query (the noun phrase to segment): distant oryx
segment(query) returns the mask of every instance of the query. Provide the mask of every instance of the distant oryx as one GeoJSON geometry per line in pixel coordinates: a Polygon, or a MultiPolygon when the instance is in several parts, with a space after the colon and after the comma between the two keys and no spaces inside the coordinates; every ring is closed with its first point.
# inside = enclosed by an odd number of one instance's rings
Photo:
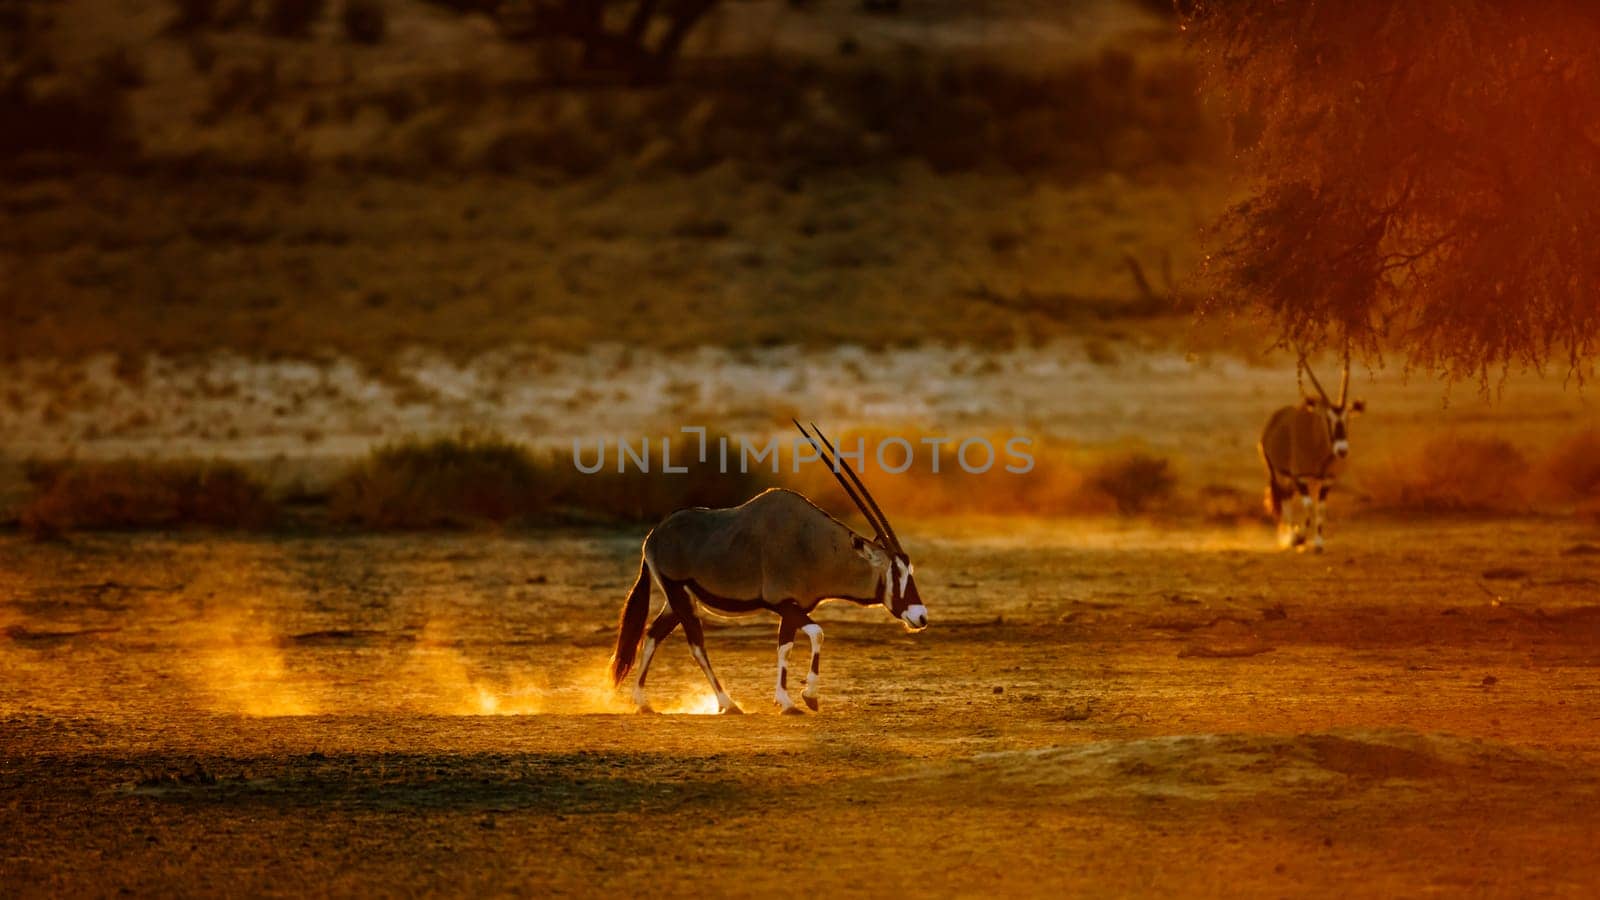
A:
{"type": "Polygon", "coordinates": [[[813,424],[814,436],[796,423],[877,534],[867,540],[796,492],[771,488],[739,506],[725,509],[691,508],[672,513],[644,539],[641,572],[623,607],[610,673],[619,687],[630,671],[642,636],[645,643],[633,695],[640,712],[649,712],[644,683],[657,645],[682,623],[692,653],[714,689],[721,713],[741,713],[715,676],[705,650],[696,601],[716,614],[741,615],[766,610],[780,615],[775,701],[785,714],[801,714],[787,691],[787,658],[797,631],[807,634],[812,649],[803,700],[816,711],[822,630],[808,615],[824,601],[838,598],[862,605],[883,605],[911,631],[922,631],[929,622],[913,576],[913,567],[886,519],[860,479],[813,424]],[[667,599],[646,632],[651,580],[657,581],[667,599]]]}
{"type": "Polygon", "coordinates": [[[1308,528],[1312,531],[1311,546],[1317,553],[1323,550],[1323,506],[1330,486],[1343,469],[1349,453],[1347,419],[1366,408],[1361,399],[1346,405],[1350,370],[1347,357],[1344,365],[1338,403],[1331,401],[1302,356],[1300,364],[1317,390],[1318,397],[1306,397],[1300,405],[1284,407],[1271,414],[1257,446],[1267,469],[1266,505],[1278,524],[1280,545],[1305,550],[1308,528]],[[1298,518],[1292,512],[1286,521],[1283,504],[1296,491],[1300,498],[1298,518]]]}

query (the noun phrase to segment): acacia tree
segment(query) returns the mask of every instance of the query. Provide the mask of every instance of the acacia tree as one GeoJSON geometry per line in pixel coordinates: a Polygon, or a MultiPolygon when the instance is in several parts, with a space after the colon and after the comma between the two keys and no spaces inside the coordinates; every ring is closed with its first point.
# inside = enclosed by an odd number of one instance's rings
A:
{"type": "Polygon", "coordinates": [[[1204,62],[1208,84],[1230,115],[1249,191],[1212,227],[1203,274],[1211,291],[1207,309],[1226,314],[1264,313],[1283,343],[1305,351],[1333,345],[1373,356],[1388,348],[1448,377],[1486,377],[1491,369],[1557,360],[1576,370],[1594,355],[1600,330],[1600,44],[1600,5],[1588,0],[1209,0],[1184,8],[1182,23],[1204,62]]]}

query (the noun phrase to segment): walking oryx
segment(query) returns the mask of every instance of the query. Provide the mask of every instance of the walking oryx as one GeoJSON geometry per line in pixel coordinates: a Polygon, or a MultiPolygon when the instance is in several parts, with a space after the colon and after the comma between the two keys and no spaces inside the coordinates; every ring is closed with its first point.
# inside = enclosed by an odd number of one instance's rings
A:
{"type": "Polygon", "coordinates": [[[645,693],[646,676],[657,645],[681,623],[694,657],[712,685],[721,713],[741,713],[715,676],[705,650],[697,603],[716,614],[741,615],[766,610],[780,615],[775,701],[784,713],[801,714],[787,691],[787,658],[797,631],[806,634],[812,647],[803,700],[816,711],[823,629],[808,616],[822,602],[834,599],[884,607],[911,631],[922,631],[929,621],[913,576],[913,568],[890,525],[860,479],[814,425],[815,436],[795,422],[877,534],[869,540],[793,491],[771,488],[739,506],[725,509],[690,508],[670,514],[644,539],[641,572],[623,607],[610,673],[619,687],[631,670],[642,636],[644,649],[634,687],[634,699],[641,712],[650,712],[645,693]],[[667,599],[646,631],[651,580],[660,586],[667,599]]]}
{"type": "Polygon", "coordinates": [[[1329,399],[1303,356],[1299,363],[1317,390],[1318,397],[1306,397],[1300,405],[1284,407],[1271,414],[1257,446],[1267,470],[1266,506],[1277,523],[1280,545],[1305,550],[1308,529],[1312,531],[1311,546],[1317,552],[1323,551],[1323,508],[1330,486],[1343,469],[1349,453],[1348,419],[1366,408],[1361,399],[1348,404],[1349,360],[1345,358],[1338,403],[1329,399]],[[1283,505],[1292,493],[1299,493],[1299,516],[1286,521],[1283,505]]]}

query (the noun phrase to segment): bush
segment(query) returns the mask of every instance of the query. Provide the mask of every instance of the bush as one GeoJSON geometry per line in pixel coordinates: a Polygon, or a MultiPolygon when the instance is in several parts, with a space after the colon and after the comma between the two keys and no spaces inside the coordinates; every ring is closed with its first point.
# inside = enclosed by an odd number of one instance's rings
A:
{"type": "MultiPolygon", "coordinates": [[[[779,484],[781,478],[767,471],[738,472],[737,442],[729,440],[729,472],[720,472],[718,446],[720,435],[707,435],[707,463],[698,463],[699,437],[683,435],[671,442],[670,459],[673,466],[687,468],[685,473],[663,474],[660,438],[650,440],[650,472],[639,472],[630,459],[626,471],[617,472],[617,446],[607,441],[607,466],[588,475],[577,470],[569,450],[557,451],[550,456],[550,466],[560,484],[550,498],[554,509],[565,519],[652,523],[679,509],[698,506],[716,508],[740,505],[761,491],[779,484]]],[[[585,448],[583,460],[590,463],[592,449],[585,448]]],[[[637,441],[632,443],[635,453],[641,448],[637,441]]]]}
{"type": "Polygon", "coordinates": [[[290,38],[303,38],[309,34],[311,27],[324,11],[326,0],[270,0],[264,26],[268,33],[279,37],[290,38]]]}
{"type": "Polygon", "coordinates": [[[1169,499],[1176,482],[1166,459],[1136,452],[1102,463],[1091,472],[1086,482],[1089,489],[1100,493],[1114,501],[1117,511],[1125,516],[1144,512],[1152,503],[1169,499]]]}
{"type": "Polygon", "coordinates": [[[1503,438],[1448,434],[1429,439],[1422,447],[1392,459],[1386,467],[1366,470],[1362,480],[1374,505],[1387,510],[1421,512],[1515,512],[1527,509],[1526,483],[1530,467],[1524,455],[1503,438]]]}
{"type": "Polygon", "coordinates": [[[1562,503],[1575,503],[1586,506],[1600,499],[1600,431],[1586,430],[1570,436],[1555,447],[1545,461],[1542,473],[1544,491],[1551,500],[1562,503]]]}
{"type": "Polygon", "coordinates": [[[335,485],[330,496],[330,514],[337,521],[377,528],[458,527],[477,524],[499,524],[533,515],[544,508],[548,489],[539,464],[522,446],[494,437],[465,435],[428,441],[411,440],[380,447],[346,473],[335,485]]]}
{"type": "Polygon", "coordinates": [[[216,23],[220,0],[174,0],[175,14],[171,27],[178,31],[191,31],[207,28],[216,23]]]}
{"type": "Polygon", "coordinates": [[[23,526],[38,535],[76,529],[171,528],[189,526],[244,529],[265,527],[277,520],[277,509],[262,485],[237,465],[219,462],[153,462],[129,461],[31,464],[26,471],[32,494],[20,513],[23,526]]]}
{"type": "Polygon", "coordinates": [[[142,73],[127,53],[115,52],[104,54],[82,72],[62,79],[40,78],[50,71],[50,64],[20,68],[8,83],[0,80],[0,160],[34,154],[68,154],[104,162],[131,156],[137,149],[127,91],[131,83],[142,79],[142,73]]]}
{"type": "MultiPolygon", "coordinates": [[[[714,449],[707,464],[697,464],[698,437],[674,440],[671,462],[688,467],[687,473],[664,474],[661,470],[660,443],[650,442],[650,472],[640,472],[630,462],[625,472],[617,472],[617,446],[608,440],[604,467],[589,475],[578,470],[568,449],[539,453],[499,437],[467,435],[457,437],[405,442],[380,448],[341,477],[331,493],[330,511],[335,521],[375,528],[418,528],[573,522],[606,523],[653,523],[673,511],[692,506],[723,507],[737,505],[776,482],[771,476],[719,472],[714,449]]],[[[593,447],[585,447],[583,461],[592,461],[593,447]]],[[[714,448],[717,436],[707,437],[714,448]]]]}
{"type": "Polygon", "coordinates": [[[372,45],[382,43],[387,31],[387,12],[382,0],[346,0],[341,12],[341,22],[345,36],[350,42],[372,45]]]}

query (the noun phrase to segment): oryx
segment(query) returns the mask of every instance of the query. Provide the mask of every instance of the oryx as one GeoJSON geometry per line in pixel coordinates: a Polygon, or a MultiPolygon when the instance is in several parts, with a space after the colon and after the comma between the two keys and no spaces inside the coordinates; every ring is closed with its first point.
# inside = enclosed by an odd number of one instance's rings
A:
{"type": "Polygon", "coordinates": [[[766,610],[780,615],[775,701],[785,714],[800,714],[787,691],[787,657],[798,631],[808,636],[812,653],[802,697],[811,710],[817,710],[822,630],[808,615],[826,600],[845,600],[866,606],[882,605],[912,632],[927,627],[928,615],[919,594],[909,558],[867,488],[813,423],[814,436],[795,423],[876,532],[872,540],[860,535],[795,491],[772,488],[731,509],[682,509],[663,520],[644,540],[640,573],[622,611],[610,673],[618,687],[631,670],[642,636],[644,648],[634,686],[634,699],[641,712],[650,712],[644,684],[656,646],[681,623],[694,657],[715,691],[720,713],[741,713],[715,675],[707,657],[696,603],[715,614],[740,615],[766,610]],[[667,598],[646,631],[652,580],[658,584],[667,598]]]}
{"type": "Polygon", "coordinates": [[[1317,391],[1317,397],[1307,396],[1300,405],[1284,407],[1271,414],[1257,446],[1267,470],[1266,506],[1278,525],[1280,545],[1305,550],[1308,529],[1312,531],[1311,546],[1317,553],[1323,550],[1323,506],[1330,487],[1343,469],[1349,453],[1348,419],[1366,408],[1362,400],[1347,403],[1350,370],[1347,357],[1344,364],[1338,402],[1329,399],[1303,356],[1299,364],[1317,391]],[[1299,495],[1299,518],[1286,522],[1283,504],[1294,492],[1299,495]]]}

